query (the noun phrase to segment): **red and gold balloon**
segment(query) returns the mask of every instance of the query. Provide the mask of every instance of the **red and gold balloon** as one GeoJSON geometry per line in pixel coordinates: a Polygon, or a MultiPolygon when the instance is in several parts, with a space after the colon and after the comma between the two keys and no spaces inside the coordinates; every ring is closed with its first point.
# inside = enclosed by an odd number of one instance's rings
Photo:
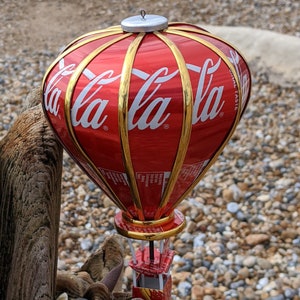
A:
{"type": "Polygon", "coordinates": [[[121,25],[91,32],[80,37],[68,45],[59,55],[47,71],[43,84],[43,107],[50,124],[66,150],[89,176],[110,198],[121,211],[116,215],[115,222],[117,230],[126,237],[144,240],[160,240],[173,235],[182,230],[184,226],[184,216],[175,208],[195,186],[214,162],[232,135],[240,120],[249,99],[251,82],[249,69],[242,55],[230,44],[197,26],[185,23],[168,23],[164,17],[149,15],[143,15],[125,19],[121,25]]]}

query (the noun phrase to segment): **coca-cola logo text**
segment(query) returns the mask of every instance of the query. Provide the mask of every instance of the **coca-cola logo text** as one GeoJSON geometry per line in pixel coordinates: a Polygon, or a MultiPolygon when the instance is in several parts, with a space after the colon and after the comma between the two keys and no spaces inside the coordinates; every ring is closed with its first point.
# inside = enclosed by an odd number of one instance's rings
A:
{"type": "MultiPolygon", "coordinates": [[[[162,86],[178,74],[179,70],[170,72],[168,67],[163,67],[150,74],[135,68],[132,69],[132,75],[137,77],[144,82],[141,87],[137,92],[128,110],[128,129],[131,130],[137,128],[140,130],[151,129],[156,129],[165,124],[170,116],[168,111],[168,107],[172,100],[171,90],[169,97],[160,97],[159,92],[162,86]]],[[[115,74],[115,70],[108,70],[96,75],[88,69],[84,69],[83,73],[88,79],[87,83],[81,90],[74,100],[71,109],[71,119],[73,127],[80,126],[87,128],[97,129],[104,125],[108,117],[106,113],[106,109],[110,101],[107,94],[102,92],[104,86],[108,85],[118,80],[122,74],[115,74]]],[[[225,102],[223,98],[224,85],[217,84],[215,78],[222,61],[219,57],[216,61],[208,57],[201,67],[191,64],[186,64],[191,76],[197,76],[197,88],[193,106],[192,123],[194,124],[215,119],[221,112],[225,102]]],[[[45,85],[44,96],[44,108],[51,114],[58,117],[60,104],[59,100],[61,96],[62,92],[60,88],[60,84],[63,79],[68,82],[76,67],[75,64],[64,66],[64,58],[58,63],[58,71],[49,78],[45,85]]]]}
{"type": "Polygon", "coordinates": [[[248,75],[248,72],[244,72],[241,66],[241,61],[240,57],[236,51],[230,50],[230,55],[229,59],[230,61],[233,65],[237,73],[237,75],[241,85],[242,105],[243,106],[244,106],[247,100],[248,96],[248,92],[250,88],[250,83],[248,75]]]}
{"type": "Polygon", "coordinates": [[[57,86],[64,77],[68,77],[73,73],[75,68],[75,64],[71,64],[67,66],[64,66],[64,60],[59,61],[59,71],[51,77],[46,86],[44,94],[44,106],[47,111],[52,114],[56,116],[58,115],[59,109],[59,99],[61,95],[61,91],[57,86]]]}

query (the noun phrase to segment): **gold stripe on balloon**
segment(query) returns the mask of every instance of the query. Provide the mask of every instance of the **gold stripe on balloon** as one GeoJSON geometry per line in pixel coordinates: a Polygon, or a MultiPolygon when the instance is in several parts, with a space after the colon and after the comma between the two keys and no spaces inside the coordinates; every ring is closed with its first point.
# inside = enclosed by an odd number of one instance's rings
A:
{"type": "Polygon", "coordinates": [[[151,300],[151,290],[148,288],[144,287],[140,287],[139,289],[142,295],[144,300],[151,300]]]}
{"type": "Polygon", "coordinates": [[[128,238],[140,240],[153,241],[165,239],[175,235],[182,231],[185,227],[186,225],[186,221],[184,218],[181,223],[176,226],[169,229],[164,229],[158,232],[151,232],[147,231],[147,227],[145,227],[140,231],[134,230],[135,228],[132,230],[128,230],[123,228],[119,226],[115,222],[115,225],[117,232],[121,234],[123,236],[128,238]]]}
{"type": "Polygon", "coordinates": [[[143,227],[156,226],[162,225],[173,219],[174,219],[174,212],[171,213],[171,214],[163,218],[161,218],[157,220],[146,220],[142,221],[130,218],[124,213],[122,216],[125,221],[134,225],[143,227]]]}
{"type": "MultiPolygon", "coordinates": [[[[236,51],[241,58],[244,62],[250,76],[249,77],[249,87],[251,87],[251,78],[250,71],[249,67],[246,62],[246,59],[241,52],[237,48],[227,41],[219,37],[214,35],[207,31],[200,29],[202,28],[198,28],[192,27],[194,28],[187,27],[183,27],[177,26],[172,29],[182,31],[187,31],[190,33],[194,33],[206,36],[219,41],[232,48],[232,50],[236,51]]],[[[240,114],[240,118],[241,118],[243,114],[251,95],[250,90],[247,98],[244,103],[245,104],[243,109],[240,114]]],[[[175,25],[177,24],[175,21],[174,23],[170,23],[169,25],[175,25]]],[[[187,26],[191,24],[187,24],[186,22],[187,26]]],[[[180,23],[183,24],[184,24],[184,23],[180,23]]]]}
{"type": "MultiPolygon", "coordinates": [[[[121,26],[113,26],[115,27],[110,27],[105,29],[101,29],[90,32],[89,32],[78,37],[65,46],[61,53],[65,52],[67,49],[77,42],[90,36],[95,36],[96,34],[96,38],[94,38],[88,39],[89,42],[103,37],[107,37],[111,35],[119,34],[123,34],[123,32],[121,26]]],[[[81,45],[84,44],[86,44],[84,40],[81,45]]],[[[76,46],[75,50],[77,48],[76,46]]]]}
{"type": "MultiPolygon", "coordinates": [[[[238,48],[234,46],[229,42],[225,40],[218,36],[216,36],[213,34],[203,29],[194,27],[193,28],[187,27],[183,27],[178,26],[174,27],[175,30],[186,31],[193,33],[204,35],[216,40],[217,40],[225,44],[231,48],[238,53],[238,54],[244,62],[245,66],[247,69],[250,76],[249,77],[249,87],[251,87],[251,78],[250,71],[249,67],[246,62],[247,61],[243,54],[240,52],[238,48]]],[[[245,110],[250,97],[250,90],[247,98],[245,101],[245,105],[244,110],[245,110]]],[[[168,25],[174,25],[178,24],[175,22],[173,22],[168,25]]],[[[240,115],[240,118],[243,114],[243,110],[240,115]]],[[[182,23],[180,24],[184,24],[191,25],[187,23],[182,23]]]]}
{"type": "MultiPolygon", "coordinates": [[[[199,175],[190,186],[182,196],[168,209],[173,210],[188,194],[197,184],[204,176],[210,167],[214,164],[218,157],[221,153],[231,137],[235,130],[237,126],[240,119],[241,111],[241,103],[242,101],[241,88],[238,75],[233,64],[232,64],[228,58],[221,50],[211,43],[196,36],[190,33],[184,32],[175,29],[166,29],[165,32],[171,34],[179,35],[180,36],[188,38],[186,39],[191,39],[209,48],[219,56],[228,67],[230,70],[237,86],[238,92],[238,107],[233,124],[230,131],[223,142],[210,160],[209,162],[199,175]]],[[[201,33],[202,35],[202,30],[201,33]]]]}
{"type": "Polygon", "coordinates": [[[145,33],[139,33],[137,36],[129,46],[124,60],[121,78],[120,81],[119,94],[118,109],[119,131],[121,143],[124,164],[126,173],[128,176],[128,180],[133,200],[137,213],[139,220],[145,220],[145,217],[140,197],[136,180],[134,168],[132,163],[129,143],[128,130],[128,102],[130,82],[131,75],[134,61],[137,50],[145,35],[145,33]]]}
{"type": "MultiPolygon", "coordinates": [[[[171,30],[175,30],[188,32],[193,33],[204,35],[210,37],[214,39],[222,42],[230,47],[234,50],[238,52],[239,56],[246,62],[246,60],[242,53],[234,46],[229,42],[225,40],[218,36],[216,36],[208,31],[205,30],[200,28],[192,27],[183,27],[177,26],[173,28],[172,29],[172,25],[181,24],[191,25],[192,24],[184,23],[171,22],[170,24],[169,22],[169,29],[171,30]]],[[[247,64],[245,62],[246,67],[248,68],[247,64]]]]}
{"type": "Polygon", "coordinates": [[[192,129],[193,96],[193,92],[189,74],[185,61],[181,53],[173,41],[172,41],[160,32],[154,32],[155,35],[160,39],[168,46],[175,58],[179,71],[181,79],[183,96],[183,116],[181,134],[179,142],[176,156],[168,182],[163,194],[159,207],[155,215],[154,219],[158,219],[162,217],[162,211],[164,207],[168,202],[173,190],[175,185],[184,161],[188,147],[192,129]]]}
{"type": "Polygon", "coordinates": [[[106,43],[95,50],[82,60],[72,75],[69,82],[66,90],[65,103],[64,109],[65,115],[66,125],[71,139],[73,143],[82,156],[85,158],[89,165],[92,169],[102,181],[107,189],[113,197],[112,201],[113,200],[120,208],[129,213],[127,208],[124,205],[118,198],[106,180],[97,167],[90,158],[84,150],[80,144],[77,138],[72,125],[71,114],[71,102],[74,91],[78,80],[84,70],[89,63],[98,55],[103,51],[112,45],[126,38],[133,34],[129,33],[120,36],[106,43]]]}
{"type": "MultiPolygon", "coordinates": [[[[70,45],[74,44],[77,40],[78,42],[79,38],[73,41],[64,48],[64,49],[58,56],[51,64],[48,68],[45,74],[43,79],[42,86],[44,86],[46,80],[49,74],[58,62],[71,52],[89,43],[102,38],[108,37],[113,35],[122,34],[122,31],[107,31],[107,29],[104,33],[104,31],[99,31],[100,35],[94,36],[89,39],[87,39],[73,46],[70,45]]],[[[84,37],[90,35],[88,34],[81,36],[84,37]]]]}
{"type": "Polygon", "coordinates": [[[208,33],[208,32],[205,28],[201,28],[196,25],[191,24],[186,22],[170,22],[168,28],[168,29],[177,30],[187,31],[191,31],[195,30],[195,33],[197,30],[197,32],[202,34],[204,33],[208,33]],[[186,25],[186,27],[183,26],[186,25]]]}
{"type": "Polygon", "coordinates": [[[118,233],[125,237],[133,239],[151,241],[160,240],[168,238],[174,236],[180,232],[184,229],[186,225],[186,221],[184,219],[183,222],[176,227],[171,229],[159,232],[142,232],[136,231],[126,230],[116,225],[116,229],[118,233]]]}

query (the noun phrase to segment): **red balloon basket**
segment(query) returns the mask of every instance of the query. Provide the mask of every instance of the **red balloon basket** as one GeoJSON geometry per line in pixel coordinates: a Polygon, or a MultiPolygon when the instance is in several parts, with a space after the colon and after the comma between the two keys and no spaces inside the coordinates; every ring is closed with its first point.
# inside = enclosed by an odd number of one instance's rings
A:
{"type": "Polygon", "coordinates": [[[131,239],[141,240],[141,247],[136,251],[132,250],[133,288],[133,297],[144,299],[171,299],[171,283],[170,268],[174,252],[169,249],[169,238],[182,230],[186,223],[182,213],[175,208],[196,185],[215,161],[236,129],[249,100],[251,83],[250,71],[242,55],[229,43],[197,26],[185,23],[169,23],[163,16],[147,15],[143,12],[140,16],[131,17],[122,21],[121,25],[88,33],[71,42],[59,55],[46,72],[43,83],[43,108],[49,122],[65,149],[81,168],[108,196],[121,211],[115,216],[115,225],[118,232],[128,238],[131,246],[131,239]]]}

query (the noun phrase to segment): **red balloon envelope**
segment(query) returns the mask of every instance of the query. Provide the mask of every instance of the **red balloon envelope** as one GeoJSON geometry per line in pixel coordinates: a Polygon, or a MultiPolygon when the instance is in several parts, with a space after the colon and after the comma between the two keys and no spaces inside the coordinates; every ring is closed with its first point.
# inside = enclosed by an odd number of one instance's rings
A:
{"type": "Polygon", "coordinates": [[[164,23],[161,27],[139,28],[138,26],[128,27],[125,21],[122,25],[92,32],[80,37],[67,46],[50,67],[45,76],[43,84],[43,107],[49,121],[64,147],[78,164],[121,210],[116,219],[116,227],[123,235],[136,238],[153,240],[169,236],[182,229],[184,222],[183,216],[175,208],[179,203],[196,185],[219,155],[233,133],[248,102],[250,91],[250,74],[247,64],[239,52],[229,44],[221,39],[196,26],[184,23],[164,23]]]}

